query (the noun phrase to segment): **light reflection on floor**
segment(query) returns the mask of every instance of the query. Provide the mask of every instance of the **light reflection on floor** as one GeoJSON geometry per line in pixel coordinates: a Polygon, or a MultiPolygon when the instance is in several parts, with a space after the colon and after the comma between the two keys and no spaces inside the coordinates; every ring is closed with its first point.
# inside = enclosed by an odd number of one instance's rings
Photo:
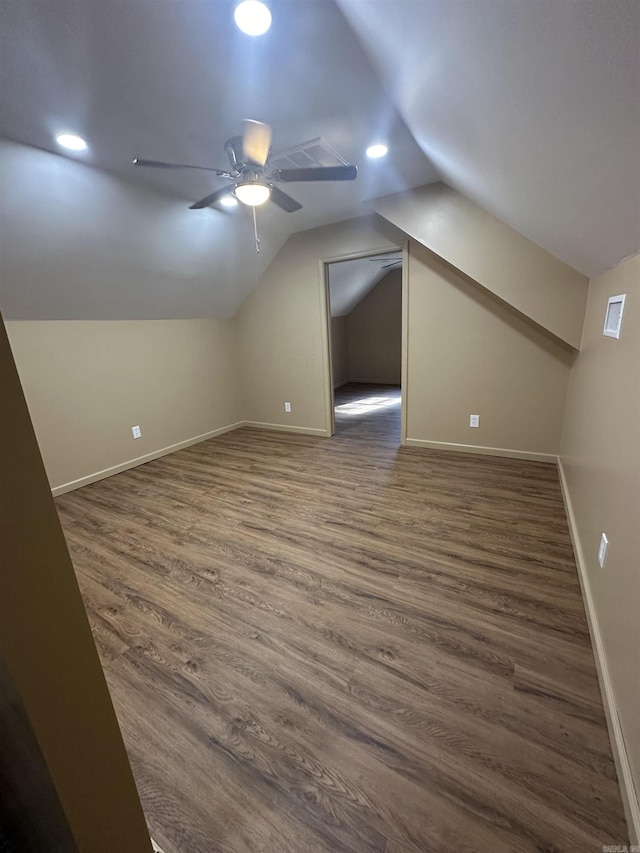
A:
{"type": "Polygon", "coordinates": [[[399,407],[401,400],[399,395],[397,396],[387,396],[367,397],[354,401],[336,406],[335,409],[336,413],[351,415],[367,414],[379,410],[389,408],[394,406],[399,407]]]}

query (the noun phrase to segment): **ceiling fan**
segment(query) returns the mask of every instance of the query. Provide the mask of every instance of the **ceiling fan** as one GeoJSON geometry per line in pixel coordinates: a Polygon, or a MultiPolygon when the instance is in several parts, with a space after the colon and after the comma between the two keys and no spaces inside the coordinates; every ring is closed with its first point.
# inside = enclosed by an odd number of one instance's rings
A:
{"type": "Polygon", "coordinates": [[[350,165],[280,169],[270,169],[269,161],[272,132],[270,126],[259,121],[245,120],[243,134],[227,140],[224,147],[230,163],[230,169],[222,170],[210,167],[171,163],[141,159],[137,156],[133,161],[136,166],[169,169],[198,169],[213,172],[219,177],[231,180],[233,184],[222,187],[191,205],[189,209],[201,209],[214,204],[229,196],[233,196],[239,201],[254,208],[269,200],[288,213],[301,209],[302,205],[278,187],[276,183],[327,181],[353,181],[357,175],[357,166],[350,165]]]}

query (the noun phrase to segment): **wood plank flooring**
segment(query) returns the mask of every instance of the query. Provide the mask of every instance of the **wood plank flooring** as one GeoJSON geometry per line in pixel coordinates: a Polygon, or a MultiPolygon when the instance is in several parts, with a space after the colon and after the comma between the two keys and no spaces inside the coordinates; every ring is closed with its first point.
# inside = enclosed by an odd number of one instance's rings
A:
{"type": "Polygon", "coordinates": [[[336,394],[337,434],[332,440],[243,428],[60,497],[57,503],[152,835],[167,853],[378,853],[592,851],[628,840],[556,471],[546,464],[399,447],[399,404],[371,405],[371,396],[398,396],[397,389],[348,388],[336,394]]]}

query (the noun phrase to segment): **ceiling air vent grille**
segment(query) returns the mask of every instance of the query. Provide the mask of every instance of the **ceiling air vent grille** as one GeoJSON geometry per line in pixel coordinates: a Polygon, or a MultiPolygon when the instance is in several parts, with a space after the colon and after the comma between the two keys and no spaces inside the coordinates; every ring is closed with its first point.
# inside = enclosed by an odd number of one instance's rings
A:
{"type": "Polygon", "coordinates": [[[321,138],[316,138],[293,147],[274,153],[270,159],[270,164],[274,169],[305,168],[330,166],[349,165],[347,161],[330,148],[321,138]]]}

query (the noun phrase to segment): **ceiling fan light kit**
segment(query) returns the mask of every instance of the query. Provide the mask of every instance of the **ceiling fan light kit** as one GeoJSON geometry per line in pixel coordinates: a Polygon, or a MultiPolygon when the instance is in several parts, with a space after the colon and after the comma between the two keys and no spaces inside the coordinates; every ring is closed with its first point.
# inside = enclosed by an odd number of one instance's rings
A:
{"type": "Polygon", "coordinates": [[[257,177],[255,180],[249,180],[236,184],[234,194],[237,199],[244,204],[253,207],[262,205],[271,197],[271,188],[257,177]]]}

